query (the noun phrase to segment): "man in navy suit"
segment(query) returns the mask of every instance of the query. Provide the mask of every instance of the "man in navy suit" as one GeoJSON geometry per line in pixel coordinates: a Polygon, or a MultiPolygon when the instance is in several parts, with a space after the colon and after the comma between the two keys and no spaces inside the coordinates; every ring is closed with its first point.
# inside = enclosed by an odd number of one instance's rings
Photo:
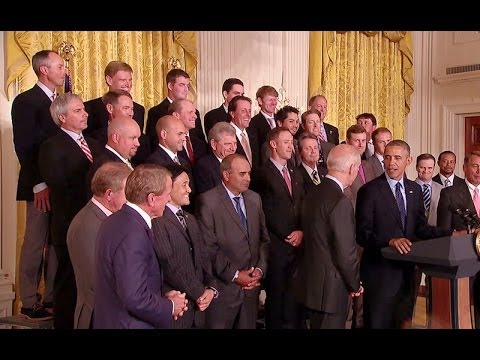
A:
{"type": "Polygon", "coordinates": [[[235,78],[230,78],[225,80],[222,87],[222,94],[224,99],[224,103],[217,108],[211,110],[206,113],[204,118],[204,122],[205,134],[208,136],[210,130],[216,123],[221,122],[231,122],[231,117],[228,111],[228,105],[231,100],[236,96],[240,95],[244,96],[244,86],[243,82],[239,79],[235,78]]]}
{"type": "Polygon", "coordinates": [[[321,95],[315,95],[309,99],[308,106],[309,104],[309,110],[312,109],[317,110],[321,114],[320,119],[321,120],[320,133],[323,141],[327,141],[335,145],[339,145],[339,135],[338,128],[334,126],[324,122],[324,120],[327,115],[327,100],[325,96],[321,95]]]}
{"type": "Polygon", "coordinates": [[[137,167],[128,177],[125,188],[127,203],[117,212],[108,217],[101,225],[97,238],[95,287],[94,328],[101,329],[139,329],[172,328],[172,318],[180,317],[187,310],[185,293],[173,290],[163,296],[163,277],[162,268],[155,252],[156,243],[151,227],[153,218],[162,216],[172,188],[171,174],[165,169],[155,164],[144,164],[137,167]]]}
{"type": "Polygon", "coordinates": [[[53,296],[53,284],[57,266],[54,250],[49,246],[50,196],[50,190],[41,175],[38,164],[38,159],[40,144],[47,138],[56,134],[59,129],[53,120],[49,110],[52,100],[56,95],[56,87],[64,85],[65,71],[63,59],[55,52],[50,50],[41,50],[32,56],[32,67],[38,78],[37,84],[31,89],[20,94],[14,99],[11,112],[15,150],[20,164],[20,170],[17,189],[17,201],[26,201],[26,219],[25,236],[20,255],[19,274],[19,288],[22,305],[21,313],[31,319],[40,319],[51,318],[51,314],[46,311],[37,301],[39,296],[37,292],[41,277],[42,263],[45,279],[45,287],[43,305],[47,308],[52,308],[53,296]]]}
{"type": "MultiPolygon", "coordinates": [[[[152,151],[155,149],[158,143],[156,128],[157,121],[162,117],[168,114],[168,107],[174,100],[181,99],[187,99],[190,82],[190,75],[181,69],[172,69],[166,74],[167,97],[157,105],[153,107],[148,111],[146,129],[146,135],[149,137],[152,151]]],[[[195,127],[194,131],[198,137],[205,137],[202,127],[200,114],[196,108],[196,113],[197,117],[195,123],[195,127]]]]}
{"type": "Polygon", "coordinates": [[[358,193],[356,207],[356,235],[357,243],[364,248],[360,271],[365,290],[364,295],[364,328],[376,328],[380,329],[405,327],[405,323],[412,317],[414,305],[415,283],[414,263],[394,261],[383,258],[381,252],[382,247],[391,246],[402,254],[409,252],[413,241],[420,239],[428,239],[451,235],[452,231],[428,225],[425,215],[425,210],[421,188],[414,182],[405,178],[405,167],[411,163],[410,148],[408,144],[401,140],[393,140],[386,146],[384,154],[385,173],[361,187],[358,193]]]}
{"type": "Polygon", "coordinates": [[[237,148],[237,140],[235,130],[230,124],[222,121],[214,125],[208,134],[208,138],[211,150],[208,154],[197,162],[194,169],[194,176],[197,193],[200,194],[213,188],[221,183],[220,163],[226,156],[235,153],[237,148]]]}

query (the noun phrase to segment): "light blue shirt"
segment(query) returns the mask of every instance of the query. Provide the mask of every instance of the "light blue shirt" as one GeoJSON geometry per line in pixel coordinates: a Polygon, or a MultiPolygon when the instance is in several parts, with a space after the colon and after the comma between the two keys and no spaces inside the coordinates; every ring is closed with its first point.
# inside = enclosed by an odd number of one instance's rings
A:
{"type": "Polygon", "coordinates": [[[243,197],[242,194],[237,195],[239,196],[233,194],[225,185],[222,180],[222,183],[228,194],[230,198],[235,210],[237,209],[236,206],[236,201],[232,198],[236,197],[240,197],[240,206],[245,216],[246,219],[247,217],[247,215],[243,197]]]}
{"type": "Polygon", "coordinates": [[[396,184],[399,182],[401,185],[401,192],[404,202],[405,206],[405,210],[407,210],[407,204],[405,191],[404,182],[404,178],[402,177],[399,181],[389,178],[389,176],[385,173],[386,178],[389,185],[394,196],[395,197],[396,188],[396,184]]]}

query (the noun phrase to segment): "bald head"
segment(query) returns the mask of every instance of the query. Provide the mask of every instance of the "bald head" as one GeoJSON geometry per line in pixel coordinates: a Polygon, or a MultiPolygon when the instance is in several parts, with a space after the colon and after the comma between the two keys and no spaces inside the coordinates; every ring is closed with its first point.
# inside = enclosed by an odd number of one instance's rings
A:
{"type": "Polygon", "coordinates": [[[186,132],[186,128],[183,122],[178,118],[171,115],[165,115],[158,120],[156,126],[156,131],[158,139],[160,144],[175,153],[182,150],[185,139],[186,132]]]}
{"type": "Polygon", "coordinates": [[[327,162],[328,174],[336,178],[346,187],[351,185],[355,179],[358,173],[358,169],[361,162],[360,155],[357,148],[351,145],[341,144],[334,147],[330,152],[328,156],[327,162]]]}
{"type": "Polygon", "coordinates": [[[121,116],[113,119],[108,126],[108,137],[107,144],[120,154],[123,158],[130,160],[136,153],[139,146],[139,139],[141,132],[139,125],[131,118],[127,116],[121,116]]]}

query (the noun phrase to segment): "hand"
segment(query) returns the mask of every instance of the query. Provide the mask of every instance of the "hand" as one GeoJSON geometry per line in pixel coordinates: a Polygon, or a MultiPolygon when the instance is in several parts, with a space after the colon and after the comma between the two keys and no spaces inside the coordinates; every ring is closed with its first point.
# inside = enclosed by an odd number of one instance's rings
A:
{"type": "Polygon", "coordinates": [[[214,297],[214,291],[211,289],[205,289],[204,293],[196,300],[197,305],[200,311],[203,311],[207,309],[214,297]]]}
{"type": "Polygon", "coordinates": [[[391,239],[389,242],[389,246],[396,248],[399,253],[401,254],[405,254],[409,252],[410,252],[411,248],[410,247],[412,244],[408,239],[404,238],[398,238],[396,239],[391,239]]]}
{"type": "Polygon", "coordinates": [[[261,272],[251,267],[251,268],[247,270],[240,270],[237,279],[234,281],[239,285],[245,290],[250,290],[258,286],[260,286],[261,272]],[[254,275],[257,274],[257,276],[254,275]]]}
{"type": "Polygon", "coordinates": [[[34,193],[34,205],[37,210],[41,212],[45,212],[45,213],[51,210],[51,207],[49,197],[50,197],[49,193],[49,189],[48,187],[43,190],[37,193],[34,193]]]}
{"type": "MultiPolygon", "coordinates": [[[[452,236],[456,236],[467,235],[468,233],[468,231],[466,230],[463,230],[459,231],[453,231],[452,236]]],[[[480,231],[480,227],[479,229],[474,229],[470,232],[473,233],[478,233],[480,231]]]]}
{"type": "Polygon", "coordinates": [[[173,316],[176,321],[179,317],[183,316],[184,312],[188,310],[188,309],[187,305],[188,301],[186,298],[186,294],[176,290],[172,290],[165,294],[165,297],[173,301],[174,306],[173,315],[173,316]]]}
{"type": "Polygon", "coordinates": [[[363,295],[364,289],[362,285],[360,285],[360,287],[358,291],[356,292],[351,292],[350,295],[352,297],[359,297],[362,293],[363,295]]]}
{"type": "Polygon", "coordinates": [[[290,235],[286,236],[288,237],[284,240],[293,246],[296,247],[300,246],[302,242],[303,238],[303,232],[298,230],[294,230],[290,235]]]}

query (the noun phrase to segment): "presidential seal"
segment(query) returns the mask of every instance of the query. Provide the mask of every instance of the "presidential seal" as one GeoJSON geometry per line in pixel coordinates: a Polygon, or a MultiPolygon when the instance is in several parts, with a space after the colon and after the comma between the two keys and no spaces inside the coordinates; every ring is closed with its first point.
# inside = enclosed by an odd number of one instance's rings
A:
{"type": "Polygon", "coordinates": [[[475,248],[477,253],[477,257],[478,255],[480,258],[480,232],[478,232],[475,237],[475,248]]]}

